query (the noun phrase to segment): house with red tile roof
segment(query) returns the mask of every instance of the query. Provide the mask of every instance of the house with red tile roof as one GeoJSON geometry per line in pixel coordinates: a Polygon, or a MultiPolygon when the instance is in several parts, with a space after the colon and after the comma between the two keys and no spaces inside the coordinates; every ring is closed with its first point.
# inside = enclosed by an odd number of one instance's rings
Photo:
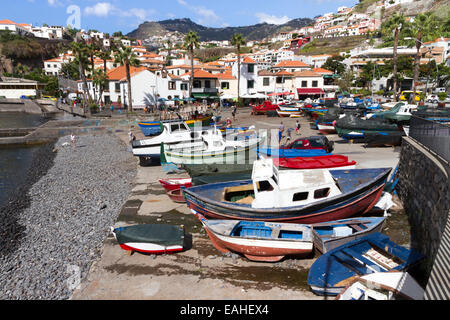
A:
{"type": "Polygon", "coordinates": [[[28,29],[29,24],[20,24],[8,19],[2,19],[4,20],[0,20],[0,30],[4,30],[9,31],[16,34],[23,35],[32,35],[31,31],[29,30],[28,29]]]}
{"type": "Polygon", "coordinates": [[[311,69],[311,66],[301,61],[297,60],[284,60],[279,63],[275,65],[271,68],[275,71],[281,71],[283,70],[289,72],[294,72],[311,69]]]}

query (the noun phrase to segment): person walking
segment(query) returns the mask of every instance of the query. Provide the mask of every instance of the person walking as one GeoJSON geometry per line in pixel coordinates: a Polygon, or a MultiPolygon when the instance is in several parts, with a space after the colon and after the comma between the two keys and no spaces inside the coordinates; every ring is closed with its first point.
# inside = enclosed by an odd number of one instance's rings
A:
{"type": "Polygon", "coordinates": [[[300,128],[301,126],[298,120],[296,120],[296,125],[295,130],[297,135],[301,134],[300,133],[300,128]]]}
{"type": "Polygon", "coordinates": [[[236,120],[235,117],[237,110],[237,106],[235,105],[232,111],[233,122],[234,121],[236,120]]]}
{"type": "Polygon", "coordinates": [[[279,143],[281,146],[281,139],[282,139],[285,128],[285,127],[282,121],[281,122],[279,128],[278,137],[279,135],[279,143]]]}

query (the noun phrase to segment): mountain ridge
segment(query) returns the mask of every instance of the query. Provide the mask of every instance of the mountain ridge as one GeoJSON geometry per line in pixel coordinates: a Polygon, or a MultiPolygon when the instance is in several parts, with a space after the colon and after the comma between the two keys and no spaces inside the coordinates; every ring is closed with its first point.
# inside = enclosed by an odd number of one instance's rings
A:
{"type": "Polygon", "coordinates": [[[168,32],[179,32],[185,34],[192,30],[198,33],[201,41],[217,41],[230,40],[234,33],[240,33],[248,40],[261,40],[282,30],[301,28],[313,22],[313,20],[309,18],[299,18],[293,19],[284,24],[279,25],[264,23],[260,23],[248,26],[228,27],[224,27],[220,28],[216,27],[206,27],[196,23],[188,18],[181,18],[179,19],[170,19],[159,21],[147,21],[141,24],[138,28],[127,34],[127,36],[134,38],[145,39],[151,36],[162,35],[168,32]]]}

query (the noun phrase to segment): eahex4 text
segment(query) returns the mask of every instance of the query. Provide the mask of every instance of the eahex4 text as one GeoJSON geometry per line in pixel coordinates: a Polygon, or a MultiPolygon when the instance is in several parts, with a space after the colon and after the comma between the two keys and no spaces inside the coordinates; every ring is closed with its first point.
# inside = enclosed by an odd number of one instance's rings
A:
{"type": "Polygon", "coordinates": [[[250,315],[265,314],[265,315],[269,314],[268,306],[266,305],[225,305],[225,310],[224,310],[226,315],[250,315]]]}

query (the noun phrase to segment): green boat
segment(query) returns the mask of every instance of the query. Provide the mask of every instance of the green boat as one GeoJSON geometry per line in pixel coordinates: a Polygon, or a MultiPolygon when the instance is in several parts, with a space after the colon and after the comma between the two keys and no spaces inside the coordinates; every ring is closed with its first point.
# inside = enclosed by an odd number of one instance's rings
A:
{"type": "Polygon", "coordinates": [[[394,123],[403,125],[408,124],[411,118],[413,112],[417,110],[417,106],[410,104],[399,103],[391,109],[387,111],[377,112],[373,114],[372,119],[380,118],[389,120],[394,123]]]}
{"type": "Polygon", "coordinates": [[[337,133],[339,137],[346,139],[360,139],[364,138],[364,133],[371,133],[375,134],[377,133],[392,132],[399,131],[398,125],[381,118],[367,119],[362,119],[350,114],[342,118],[338,119],[335,123],[335,128],[337,133]]]}
{"type": "Polygon", "coordinates": [[[183,227],[179,226],[163,224],[143,224],[141,225],[137,225],[115,228],[111,227],[111,231],[122,249],[129,251],[135,251],[150,254],[155,254],[172,253],[182,251],[184,246],[185,233],[183,227]]]}

